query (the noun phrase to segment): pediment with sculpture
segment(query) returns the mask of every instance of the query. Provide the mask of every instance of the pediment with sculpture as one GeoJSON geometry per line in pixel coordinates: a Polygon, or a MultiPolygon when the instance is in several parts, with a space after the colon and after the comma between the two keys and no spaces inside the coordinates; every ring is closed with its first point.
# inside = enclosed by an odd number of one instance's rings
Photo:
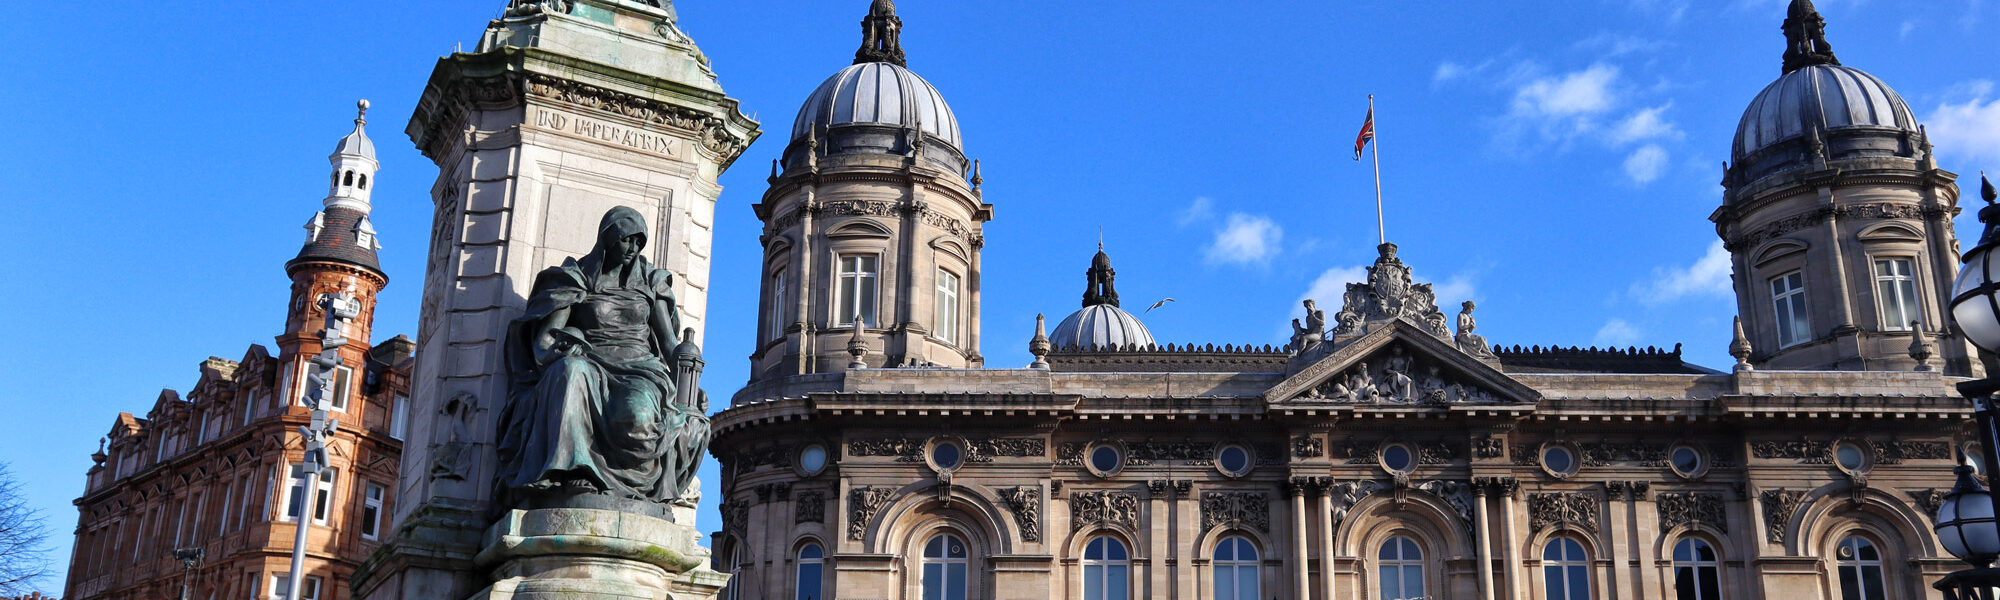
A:
{"type": "Polygon", "coordinates": [[[1463,404],[1507,404],[1532,403],[1540,399],[1540,393],[1499,371],[1492,365],[1462,351],[1458,347],[1408,323],[1390,322],[1363,336],[1337,344],[1313,362],[1300,365],[1287,379],[1266,391],[1265,398],[1270,403],[1314,403],[1364,405],[1448,406],[1463,404]]]}
{"type": "Polygon", "coordinates": [[[1466,301],[1458,318],[1458,333],[1451,332],[1430,284],[1415,282],[1408,267],[1398,258],[1396,245],[1384,243],[1365,283],[1348,283],[1341,308],[1331,324],[1312,300],[1305,301],[1305,318],[1294,320],[1287,379],[1265,393],[1267,402],[1426,405],[1533,403],[1540,394],[1498,370],[1499,362],[1483,337],[1475,333],[1474,304],[1466,301]]]}

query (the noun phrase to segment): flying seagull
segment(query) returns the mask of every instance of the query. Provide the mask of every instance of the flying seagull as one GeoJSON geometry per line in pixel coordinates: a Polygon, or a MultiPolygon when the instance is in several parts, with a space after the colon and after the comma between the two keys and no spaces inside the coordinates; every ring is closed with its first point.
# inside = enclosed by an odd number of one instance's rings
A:
{"type": "Polygon", "coordinates": [[[1175,298],[1165,298],[1155,303],[1148,308],[1144,313],[1150,313],[1152,310],[1160,308],[1166,305],[1167,303],[1176,302],[1175,298]]]}

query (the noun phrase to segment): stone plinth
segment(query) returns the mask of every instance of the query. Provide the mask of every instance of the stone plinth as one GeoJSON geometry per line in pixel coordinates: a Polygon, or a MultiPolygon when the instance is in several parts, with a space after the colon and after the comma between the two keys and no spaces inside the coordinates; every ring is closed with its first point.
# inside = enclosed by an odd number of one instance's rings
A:
{"type": "Polygon", "coordinates": [[[491,571],[496,582],[472,596],[474,600],[556,600],[613,599],[675,600],[716,597],[729,578],[708,568],[709,551],[698,544],[700,535],[693,527],[658,518],[624,512],[595,509],[557,508],[509,511],[487,531],[484,548],[473,561],[481,568],[491,571]]]}

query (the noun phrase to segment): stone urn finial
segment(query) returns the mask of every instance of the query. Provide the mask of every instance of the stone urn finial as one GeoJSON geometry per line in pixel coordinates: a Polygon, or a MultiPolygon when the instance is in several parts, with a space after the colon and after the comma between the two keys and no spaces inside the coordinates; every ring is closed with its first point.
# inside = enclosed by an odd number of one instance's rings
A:
{"type": "Polygon", "coordinates": [[[1747,337],[1740,316],[1735,318],[1733,338],[1730,348],[1730,355],[1736,358],[1735,372],[1743,372],[1754,370],[1749,361],[1753,348],[1747,337]]]}
{"type": "Polygon", "coordinates": [[[1030,368],[1047,370],[1050,364],[1046,361],[1046,356],[1051,350],[1051,343],[1046,334],[1045,315],[1039,313],[1036,318],[1036,332],[1029,344],[1029,350],[1035,359],[1030,368]]]}
{"type": "Polygon", "coordinates": [[[865,360],[868,350],[868,346],[862,338],[864,323],[861,316],[858,312],[854,317],[852,334],[846,348],[851,357],[851,361],[848,365],[848,369],[862,369],[867,367],[865,360]]]}
{"type": "Polygon", "coordinates": [[[1924,331],[1921,321],[1912,321],[1911,326],[1913,333],[1912,341],[1909,347],[1909,354],[1917,363],[1915,370],[1919,372],[1927,372],[1933,370],[1929,362],[1934,353],[1934,349],[1932,343],[1924,331]]]}

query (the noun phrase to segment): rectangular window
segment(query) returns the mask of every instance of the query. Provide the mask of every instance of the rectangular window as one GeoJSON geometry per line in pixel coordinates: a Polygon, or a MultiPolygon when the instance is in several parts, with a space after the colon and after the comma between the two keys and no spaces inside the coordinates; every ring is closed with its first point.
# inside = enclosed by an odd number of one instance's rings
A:
{"type": "Polygon", "coordinates": [[[844,254],[840,256],[837,309],[834,321],[837,326],[852,326],[857,315],[861,316],[863,327],[877,327],[876,306],[879,256],[873,255],[844,254]]]}
{"type": "Polygon", "coordinates": [[[1883,329],[1887,331],[1909,331],[1912,324],[1921,320],[1920,305],[1918,301],[1912,260],[1907,258],[1875,259],[1876,288],[1883,329]]]}
{"type": "Polygon", "coordinates": [[[193,494],[191,500],[185,502],[181,505],[180,518],[176,525],[176,530],[174,538],[174,547],[179,548],[189,545],[190,538],[198,534],[198,529],[203,507],[203,496],[198,492],[193,494]],[[190,521],[189,510],[194,512],[190,521]]]}
{"type": "Polygon", "coordinates": [[[302,505],[306,498],[305,489],[305,478],[302,465],[287,465],[283,472],[287,474],[283,488],[282,498],[280,500],[284,507],[280,520],[285,521],[295,521],[302,510],[302,505]]]}
{"type": "Polygon", "coordinates": [[[321,525],[327,525],[334,497],[335,483],[337,470],[327,468],[321,476],[318,482],[312,510],[314,524],[321,525]]]}
{"type": "Polygon", "coordinates": [[[389,428],[389,435],[399,441],[405,439],[407,432],[407,423],[409,407],[409,399],[407,395],[397,394],[393,399],[389,428]]]}
{"type": "Polygon", "coordinates": [[[379,485],[371,483],[365,486],[364,508],[360,525],[362,538],[371,540],[377,539],[385,495],[385,489],[379,485]]]}
{"type": "MultiPolygon", "coordinates": [[[[294,380],[299,370],[306,367],[302,364],[296,364],[286,370],[276,396],[282,404],[282,398],[289,397],[296,398],[298,404],[305,405],[303,386],[294,387],[294,380]]],[[[279,411],[283,411],[282,405],[279,411]]]]}
{"type": "Polygon", "coordinates": [[[260,395],[257,391],[252,391],[247,394],[243,407],[240,426],[245,426],[249,425],[255,414],[259,406],[260,395]]]}
{"type": "MultiPolygon", "coordinates": [[[[272,573],[270,598],[281,600],[287,599],[290,581],[289,573],[272,573]]],[[[303,600],[318,600],[321,578],[317,576],[307,576],[302,586],[300,595],[303,600]]]]}
{"type": "Polygon", "coordinates": [[[225,495],[221,502],[218,523],[216,532],[218,537],[227,533],[230,521],[230,512],[232,508],[231,502],[234,497],[235,481],[224,482],[223,490],[225,495]]]}
{"type": "Polygon", "coordinates": [[[1785,348],[1811,341],[1812,335],[1807,309],[1802,273],[1795,271],[1769,280],[1776,321],[1779,346],[1785,348]]]}
{"type": "Polygon", "coordinates": [[[772,276],[772,286],[771,303],[767,317],[767,339],[776,339],[785,336],[785,330],[788,325],[786,317],[788,304],[788,291],[786,274],[782,269],[774,272],[772,276]]]}
{"type": "Polygon", "coordinates": [[[240,490],[239,499],[240,505],[237,512],[237,518],[233,526],[233,530],[240,530],[244,527],[247,516],[251,511],[250,503],[254,497],[252,490],[253,483],[249,474],[247,473],[239,477],[240,490]]]}
{"type": "Polygon", "coordinates": [[[959,277],[951,272],[940,269],[937,273],[937,289],[935,299],[936,305],[935,309],[936,321],[934,330],[937,338],[955,345],[959,343],[960,303],[959,299],[960,281],[959,277]]]}

